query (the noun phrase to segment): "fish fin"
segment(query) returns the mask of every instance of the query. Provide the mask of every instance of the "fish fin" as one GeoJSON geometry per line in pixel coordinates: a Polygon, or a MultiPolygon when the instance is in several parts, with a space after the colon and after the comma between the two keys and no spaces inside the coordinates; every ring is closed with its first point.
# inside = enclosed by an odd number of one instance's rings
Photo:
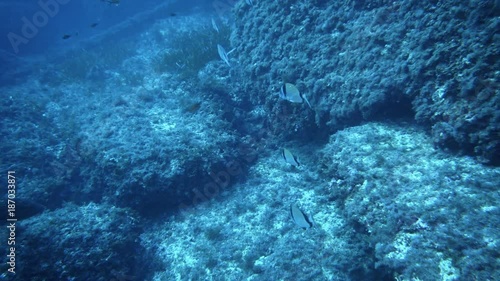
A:
{"type": "Polygon", "coordinates": [[[301,165],[299,161],[298,162],[298,158],[294,155],[293,154],[293,158],[296,163],[297,163],[297,167],[301,165]]]}
{"type": "Polygon", "coordinates": [[[310,109],[312,109],[311,105],[306,96],[304,94],[303,97],[304,101],[305,100],[308,105],[310,109]]]}

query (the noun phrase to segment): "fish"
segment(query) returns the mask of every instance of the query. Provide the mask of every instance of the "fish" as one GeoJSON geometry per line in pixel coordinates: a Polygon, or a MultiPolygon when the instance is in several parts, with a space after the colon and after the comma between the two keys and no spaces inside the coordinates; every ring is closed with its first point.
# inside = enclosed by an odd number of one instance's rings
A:
{"type": "Polygon", "coordinates": [[[212,17],[211,22],[212,26],[214,30],[218,33],[219,33],[219,29],[214,19],[212,17]]]}
{"type": "Polygon", "coordinates": [[[96,27],[96,26],[100,24],[97,22],[94,23],[93,23],[89,26],[92,28],[96,27]]]}
{"type": "Polygon", "coordinates": [[[219,55],[222,60],[229,66],[231,66],[228,59],[228,53],[226,53],[225,49],[219,44],[217,44],[218,52],[219,55]]]}
{"type": "Polygon", "coordinates": [[[283,148],[282,152],[282,156],[285,161],[293,166],[297,167],[301,165],[300,164],[296,156],[295,156],[288,150],[289,149],[283,148]]]}
{"type": "Polygon", "coordinates": [[[194,103],[189,105],[184,108],[184,112],[190,113],[194,113],[198,111],[201,107],[201,102],[196,102],[194,103]]]}
{"type": "Polygon", "coordinates": [[[118,5],[120,2],[120,0],[101,0],[101,2],[106,2],[110,4],[113,4],[118,5]]]}
{"type": "Polygon", "coordinates": [[[290,212],[292,219],[295,223],[295,224],[304,229],[307,229],[313,227],[314,225],[312,218],[312,217],[306,215],[303,211],[298,208],[296,204],[292,204],[290,208],[290,212]]]}
{"type": "Polygon", "coordinates": [[[66,40],[74,36],[78,36],[79,34],[79,32],[75,32],[74,34],[64,34],[61,38],[64,40],[66,40]]]}
{"type": "Polygon", "coordinates": [[[294,84],[288,83],[284,83],[280,89],[280,98],[289,101],[293,103],[302,103],[305,101],[311,109],[313,109],[312,108],[308,100],[298,89],[294,84]]]}

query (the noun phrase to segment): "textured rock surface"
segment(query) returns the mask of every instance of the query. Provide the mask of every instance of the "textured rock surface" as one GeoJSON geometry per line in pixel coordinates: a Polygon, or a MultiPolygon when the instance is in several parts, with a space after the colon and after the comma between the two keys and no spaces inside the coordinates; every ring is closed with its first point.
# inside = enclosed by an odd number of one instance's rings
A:
{"type": "Polygon", "coordinates": [[[487,169],[469,158],[450,157],[434,149],[430,138],[417,129],[373,123],[343,130],[332,136],[329,143],[321,150],[322,174],[326,177],[331,177],[329,193],[324,193],[340,206],[346,218],[358,233],[366,237],[366,241],[372,248],[377,261],[375,267],[380,268],[386,267],[401,275],[402,280],[410,280],[416,276],[423,280],[467,280],[477,278],[491,281],[499,278],[497,257],[499,236],[494,226],[499,223],[500,211],[495,202],[500,200],[497,189],[500,184],[500,169],[487,169]]]}
{"type": "MultiPolygon", "coordinates": [[[[293,122],[310,133],[333,132],[339,128],[365,120],[385,118],[408,118],[417,120],[433,131],[434,142],[445,148],[461,151],[478,156],[479,161],[500,164],[499,123],[499,90],[498,72],[500,68],[498,38],[500,8],[492,1],[362,1],[263,1],[250,6],[241,1],[236,6],[236,29],[232,39],[239,61],[252,81],[248,88],[255,104],[265,102],[267,110],[274,114],[273,124],[283,124],[278,117],[281,111],[299,110],[293,122]],[[300,108],[276,101],[280,85],[284,82],[295,83],[312,102],[315,112],[311,112],[305,107],[300,108]],[[310,125],[314,116],[316,127],[310,125]]],[[[289,131],[279,133],[286,136],[289,131]]]]}
{"type": "Polygon", "coordinates": [[[181,215],[147,226],[140,240],[146,255],[164,263],[151,267],[152,280],[172,279],[176,277],[198,279],[202,277],[255,280],[293,279],[298,280],[411,280],[467,280],[477,278],[484,280],[495,280],[499,278],[497,256],[500,238],[496,228],[499,222],[500,211],[496,203],[500,199],[496,189],[500,184],[500,169],[486,168],[469,157],[450,157],[434,148],[432,140],[421,129],[375,123],[348,128],[332,135],[328,143],[320,147],[305,146],[292,149],[303,165],[297,169],[284,162],[277,153],[262,157],[249,169],[248,180],[229,189],[222,189],[211,201],[200,204],[186,216],[181,215]],[[296,226],[290,217],[289,210],[291,204],[297,204],[315,220],[315,226],[305,231],[296,226]]]}
{"type": "MultiPolygon", "coordinates": [[[[6,97],[0,101],[1,170],[16,170],[19,193],[19,235],[22,244],[19,267],[26,279],[111,280],[380,280],[499,280],[499,169],[480,163],[498,164],[498,87],[498,1],[310,1],[287,0],[281,1],[234,1],[235,28],[218,17],[219,33],[211,26],[211,17],[179,15],[155,22],[138,35],[91,50],[76,49],[61,62],[44,65],[30,76],[1,88],[6,97]],[[295,83],[313,106],[290,103],[277,98],[282,82],[295,83]],[[288,214],[292,203],[314,218],[315,226],[305,231],[296,226],[288,214]],[[286,147],[300,160],[300,167],[292,167],[280,158],[281,148],[286,147]],[[217,43],[234,50],[229,56],[230,67],[217,57],[217,43]],[[476,157],[453,155],[443,151],[461,151],[476,157]]],[[[0,238],[7,242],[7,232],[0,232],[0,238]]]]}
{"type": "Polygon", "coordinates": [[[137,247],[136,241],[137,231],[137,217],[133,212],[105,204],[100,205],[91,203],[83,206],[68,205],[55,211],[46,212],[41,215],[19,222],[18,226],[17,249],[17,257],[18,265],[16,277],[20,280],[86,280],[105,281],[122,276],[133,275],[135,258],[128,254],[131,248],[137,247]]]}

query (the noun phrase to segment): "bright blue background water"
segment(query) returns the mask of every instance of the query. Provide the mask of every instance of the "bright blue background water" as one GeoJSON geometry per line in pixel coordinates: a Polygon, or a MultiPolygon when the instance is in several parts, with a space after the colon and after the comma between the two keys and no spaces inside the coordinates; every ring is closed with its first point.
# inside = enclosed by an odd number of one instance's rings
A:
{"type": "Polygon", "coordinates": [[[37,34],[26,44],[20,44],[17,54],[8,38],[8,34],[12,32],[22,36],[23,16],[33,23],[33,16],[43,10],[39,3],[59,3],[54,0],[30,1],[6,1],[0,2],[0,57],[4,59],[12,55],[24,56],[43,54],[49,52],[57,52],[59,48],[65,48],[116,26],[128,20],[135,15],[149,12],[152,16],[134,23],[138,29],[149,23],[154,22],[155,18],[164,18],[166,13],[184,14],[193,12],[195,10],[212,10],[212,1],[195,0],[187,1],[177,1],[173,0],[167,1],[153,0],[133,1],[127,0],[121,1],[118,6],[97,0],[86,1],[82,0],[70,0],[65,4],[58,4],[59,12],[49,19],[46,25],[38,29],[37,34]],[[64,34],[72,35],[71,40],[62,40],[64,34]],[[150,12],[162,6],[158,14],[150,12]],[[100,23],[95,28],[90,27],[94,23],[100,23]]]}

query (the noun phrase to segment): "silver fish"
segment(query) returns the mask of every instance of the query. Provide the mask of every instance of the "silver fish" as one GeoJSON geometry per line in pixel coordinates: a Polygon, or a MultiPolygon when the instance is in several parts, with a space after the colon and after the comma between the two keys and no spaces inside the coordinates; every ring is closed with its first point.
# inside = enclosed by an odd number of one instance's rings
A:
{"type": "Polygon", "coordinates": [[[292,204],[290,208],[290,212],[292,219],[295,223],[295,224],[304,229],[306,229],[310,228],[314,225],[313,222],[312,218],[306,215],[303,211],[298,208],[296,204],[292,204]]]}
{"type": "Polygon", "coordinates": [[[219,33],[219,29],[214,19],[212,17],[211,22],[212,26],[214,30],[218,33],[219,33]]]}
{"type": "Polygon", "coordinates": [[[221,59],[229,66],[231,66],[229,62],[228,58],[227,54],[228,55],[223,47],[219,44],[217,45],[218,51],[218,53],[221,59]]]}
{"type": "Polygon", "coordinates": [[[280,89],[280,98],[287,100],[293,103],[301,103],[306,102],[310,108],[312,108],[308,100],[298,89],[294,84],[288,83],[284,83],[280,89]]]}
{"type": "Polygon", "coordinates": [[[289,149],[283,148],[282,152],[282,156],[285,161],[293,166],[297,167],[301,165],[300,164],[296,156],[295,156],[288,150],[289,149]]]}

